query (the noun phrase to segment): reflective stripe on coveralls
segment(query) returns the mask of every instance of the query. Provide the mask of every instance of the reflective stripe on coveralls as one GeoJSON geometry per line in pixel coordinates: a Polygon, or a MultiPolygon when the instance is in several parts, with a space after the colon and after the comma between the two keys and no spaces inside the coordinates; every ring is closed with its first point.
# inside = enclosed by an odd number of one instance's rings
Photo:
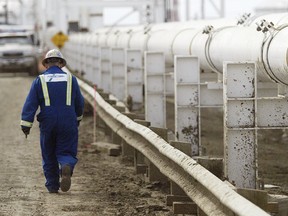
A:
{"type": "Polygon", "coordinates": [[[46,82],[45,83],[45,79],[44,75],[40,75],[39,77],[40,77],[42,88],[45,102],[45,106],[50,106],[50,101],[49,94],[46,82]]]}
{"type": "MultiPolygon", "coordinates": [[[[66,99],[66,104],[67,106],[71,106],[71,102],[72,88],[72,76],[71,74],[67,74],[67,82],[66,99]]],[[[44,75],[40,75],[39,77],[40,77],[43,93],[45,102],[45,106],[50,106],[50,99],[48,90],[44,75]]]]}
{"type": "Polygon", "coordinates": [[[21,120],[20,125],[28,127],[32,127],[33,125],[33,123],[27,121],[21,120]]]}
{"type": "Polygon", "coordinates": [[[66,104],[67,106],[71,106],[71,100],[72,84],[72,76],[71,74],[67,74],[68,78],[67,76],[67,83],[66,98],[66,104]]]}

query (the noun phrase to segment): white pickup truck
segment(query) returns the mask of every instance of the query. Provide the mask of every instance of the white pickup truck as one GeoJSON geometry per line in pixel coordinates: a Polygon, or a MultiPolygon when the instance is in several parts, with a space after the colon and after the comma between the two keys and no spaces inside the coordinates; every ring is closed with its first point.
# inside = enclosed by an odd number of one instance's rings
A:
{"type": "Polygon", "coordinates": [[[27,72],[33,76],[38,74],[38,66],[37,49],[34,45],[32,41],[31,34],[23,32],[11,32],[7,33],[0,33],[0,72],[27,72]]]}

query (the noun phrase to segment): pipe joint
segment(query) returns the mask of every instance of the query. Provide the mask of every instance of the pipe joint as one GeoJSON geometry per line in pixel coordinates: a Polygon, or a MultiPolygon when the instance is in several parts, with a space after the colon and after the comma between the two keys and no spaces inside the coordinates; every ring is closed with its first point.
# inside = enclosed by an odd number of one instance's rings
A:
{"type": "Polygon", "coordinates": [[[214,29],[215,28],[211,25],[207,25],[209,26],[205,26],[202,32],[202,34],[210,34],[214,29]]]}
{"type": "Polygon", "coordinates": [[[245,13],[238,19],[237,24],[237,25],[241,25],[245,24],[248,19],[250,18],[251,14],[252,13],[245,13]]]}
{"type": "Polygon", "coordinates": [[[273,22],[269,22],[264,19],[262,20],[261,20],[260,24],[258,23],[256,23],[257,27],[257,31],[263,31],[261,32],[265,33],[269,31],[271,35],[272,34],[274,34],[272,33],[276,30],[278,30],[275,26],[274,28],[274,24],[273,22]]]}

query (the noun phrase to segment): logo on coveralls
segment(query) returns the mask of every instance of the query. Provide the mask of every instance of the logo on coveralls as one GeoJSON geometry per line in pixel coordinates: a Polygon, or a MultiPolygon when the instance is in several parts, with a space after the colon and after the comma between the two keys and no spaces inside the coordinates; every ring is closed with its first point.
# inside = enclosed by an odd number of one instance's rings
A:
{"type": "Polygon", "coordinates": [[[67,75],[65,74],[47,74],[43,75],[45,76],[45,81],[48,82],[58,82],[67,81],[67,75]]]}

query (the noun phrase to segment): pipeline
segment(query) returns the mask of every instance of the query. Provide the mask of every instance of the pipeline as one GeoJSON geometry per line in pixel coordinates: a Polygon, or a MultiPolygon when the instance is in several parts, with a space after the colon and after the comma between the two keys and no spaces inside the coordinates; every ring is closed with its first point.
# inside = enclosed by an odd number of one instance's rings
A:
{"type": "MultiPolygon", "coordinates": [[[[92,33],[78,34],[72,35],[68,44],[71,51],[67,52],[71,68],[81,71],[86,71],[93,63],[93,48],[123,48],[141,50],[143,55],[145,51],[160,51],[165,53],[167,65],[173,66],[174,55],[191,55],[199,57],[201,68],[204,72],[212,71],[222,75],[224,61],[257,61],[260,66],[258,76],[261,81],[271,80],[277,83],[288,84],[286,73],[287,68],[286,55],[287,45],[284,44],[287,33],[286,23],[288,14],[275,14],[277,15],[262,16],[242,22],[241,27],[235,23],[230,23],[223,20],[214,21],[214,25],[207,25],[209,21],[204,21],[185,23],[156,24],[148,26],[143,26],[119,28],[105,28],[92,33]],[[70,52],[74,49],[78,52],[70,52]]],[[[99,113],[109,127],[130,145],[142,153],[169,178],[178,183],[179,185],[195,203],[209,215],[231,215],[231,213],[238,215],[247,215],[253,211],[253,215],[267,215],[262,211],[254,210],[254,206],[250,204],[244,208],[246,201],[236,198],[237,202],[232,201],[235,194],[229,190],[217,180],[211,179],[212,187],[207,180],[210,174],[206,174],[198,164],[194,161],[166,144],[163,140],[158,140],[151,131],[128,121],[120,113],[116,113],[97,97],[99,113]],[[174,164],[175,169],[168,169],[172,162],[174,164]],[[222,190],[216,190],[213,186],[214,184],[222,190]],[[242,203],[240,208],[235,207],[238,203],[242,203]],[[221,194],[227,189],[227,194],[221,194]]],[[[96,54],[101,56],[101,62],[103,63],[110,58],[103,58],[107,53],[96,54]]],[[[90,90],[80,83],[88,95],[90,90]]],[[[95,67],[101,67],[105,69],[101,64],[95,67]]]]}
{"type": "Polygon", "coordinates": [[[288,35],[288,13],[279,13],[247,18],[243,21],[222,19],[218,20],[207,20],[193,21],[182,23],[170,23],[125,27],[104,28],[91,33],[83,33],[71,35],[68,43],[78,44],[80,52],[87,47],[98,47],[123,48],[139,50],[144,54],[144,51],[160,51],[165,53],[166,61],[167,65],[173,66],[174,55],[191,55],[199,57],[200,62],[200,66],[203,71],[211,71],[222,74],[224,61],[232,61],[237,62],[254,61],[259,62],[258,77],[258,81],[270,81],[283,84],[288,86],[287,65],[287,46],[286,39],[288,35]]]}

